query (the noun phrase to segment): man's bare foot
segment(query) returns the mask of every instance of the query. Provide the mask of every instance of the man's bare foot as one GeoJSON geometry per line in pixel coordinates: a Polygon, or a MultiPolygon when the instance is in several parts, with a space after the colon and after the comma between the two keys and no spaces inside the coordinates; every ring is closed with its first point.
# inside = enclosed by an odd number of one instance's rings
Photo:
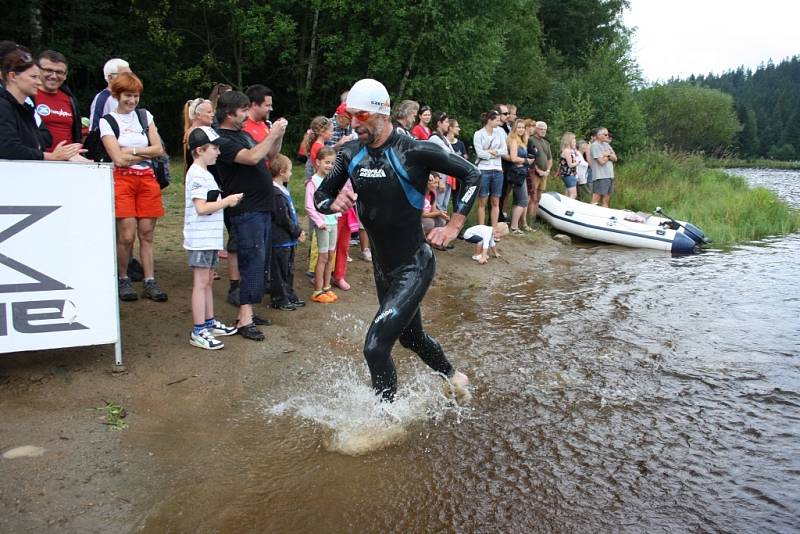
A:
{"type": "Polygon", "coordinates": [[[472,396],[468,388],[469,380],[465,374],[459,371],[455,371],[454,375],[448,379],[448,382],[451,390],[458,404],[462,405],[467,404],[471,401],[472,396]]]}

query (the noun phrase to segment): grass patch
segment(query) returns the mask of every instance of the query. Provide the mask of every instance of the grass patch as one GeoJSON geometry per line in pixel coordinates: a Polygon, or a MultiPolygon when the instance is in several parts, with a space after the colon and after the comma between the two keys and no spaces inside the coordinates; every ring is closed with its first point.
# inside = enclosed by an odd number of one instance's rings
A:
{"type": "Polygon", "coordinates": [[[649,151],[634,155],[616,169],[615,192],[612,198],[612,205],[636,211],[651,212],[658,206],[677,219],[689,221],[699,227],[718,245],[728,245],[756,240],[769,236],[789,233],[800,229],[800,211],[791,208],[774,193],[764,188],[750,188],[743,178],[729,175],[720,170],[708,168],[702,157],[670,152],[649,151]]]}
{"type": "Polygon", "coordinates": [[[96,409],[106,412],[104,413],[105,419],[105,424],[116,430],[122,430],[127,428],[128,424],[123,420],[127,415],[126,410],[119,404],[112,402],[105,401],[105,406],[96,409]]]}

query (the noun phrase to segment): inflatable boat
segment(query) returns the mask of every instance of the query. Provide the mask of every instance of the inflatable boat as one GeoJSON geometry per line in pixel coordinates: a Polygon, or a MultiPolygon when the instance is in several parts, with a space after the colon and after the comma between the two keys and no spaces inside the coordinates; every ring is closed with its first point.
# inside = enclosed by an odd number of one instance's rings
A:
{"type": "Polygon", "coordinates": [[[554,192],[549,192],[542,195],[539,205],[538,215],[555,228],[564,232],[587,239],[636,248],[649,248],[684,254],[697,252],[702,245],[710,242],[700,229],[689,223],[675,220],[665,215],[660,208],[656,208],[656,216],[624,210],[613,209],[578,201],[554,192]]]}

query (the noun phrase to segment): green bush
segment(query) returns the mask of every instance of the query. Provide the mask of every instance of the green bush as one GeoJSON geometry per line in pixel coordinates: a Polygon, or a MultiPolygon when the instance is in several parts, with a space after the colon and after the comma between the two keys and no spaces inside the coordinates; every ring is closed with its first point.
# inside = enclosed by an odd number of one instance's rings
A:
{"type": "Polygon", "coordinates": [[[676,150],[691,151],[699,151],[716,155],[728,149],[736,140],[736,135],[742,128],[733,109],[733,97],[716,89],[709,89],[686,84],[668,84],[647,88],[638,92],[637,99],[645,116],[648,134],[656,145],[666,146],[676,150]]]}

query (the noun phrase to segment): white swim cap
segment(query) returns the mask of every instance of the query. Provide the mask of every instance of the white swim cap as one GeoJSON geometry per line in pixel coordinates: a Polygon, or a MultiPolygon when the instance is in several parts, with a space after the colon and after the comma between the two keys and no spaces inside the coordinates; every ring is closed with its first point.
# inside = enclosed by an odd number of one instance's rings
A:
{"type": "Polygon", "coordinates": [[[388,92],[384,85],[373,79],[363,79],[356,82],[349,91],[346,101],[347,107],[378,114],[390,115],[390,100],[388,92]]]}

